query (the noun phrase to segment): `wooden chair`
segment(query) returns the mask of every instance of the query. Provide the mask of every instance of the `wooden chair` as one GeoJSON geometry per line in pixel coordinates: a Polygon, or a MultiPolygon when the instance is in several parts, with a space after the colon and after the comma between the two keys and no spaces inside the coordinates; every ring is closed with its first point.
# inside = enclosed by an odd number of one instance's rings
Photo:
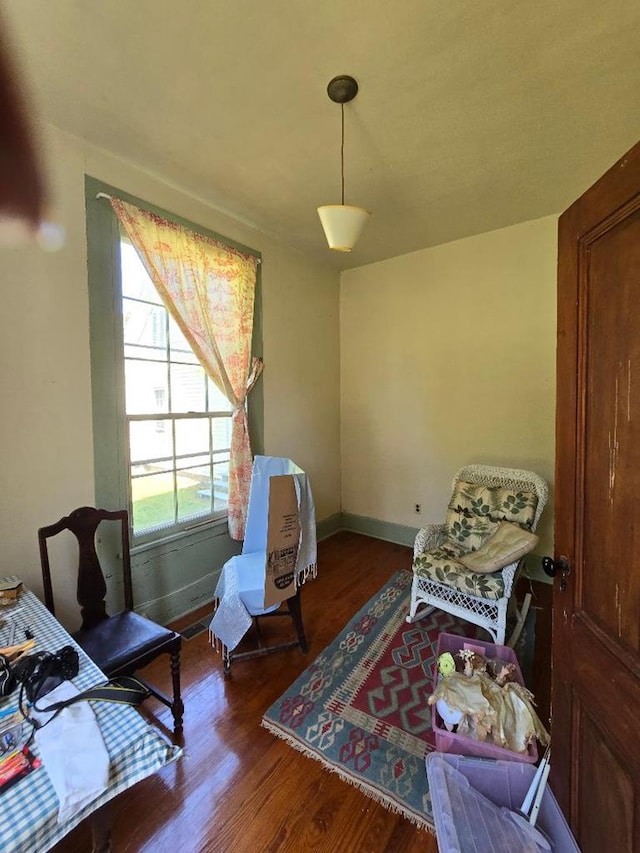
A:
{"type": "Polygon", "coordinates": [[[513,644],[523,624],[531,597],[525,597],[524,605],[520,610],[512,597],[523,556],[538,539],[533,534],[548,497],[548,488],[543,479],[531,471],[482,465],[470,465],[462,468],[455,475],[445,523],[428,525],[419,531],[414,544],[413,577],[410,610],[406,621],[413,622],[430,612],[434,607],[478,625],[489,632],[496,644],[504,644],[509,606],[513,609],[517,621],[508,643],[513,644]],[[496,535],[497,527],[505,522],[522,531],[529,544],[512,545],[511,555],[508,549],[499,569],[468,567],[479,563],[480,547],[489,552],[489,558],[497,562],[495,553],[491,551],[491,537],[496,535]]]}
{"type": "Polygon", "coordinates": [[[173,699],[148,684],[150,693],[171,709],[174,722],[174,735],[180,736],[183,729],[183,703],[180,690],[180,665],[181,635],[134,612],[130,558],[128,511],[124,510],[112,511],[90,507],[80,507],[56,523],[39,529],[38,534],[46,607],[55,616],[55,610],[47,543],[48,539],[67,529],[74,534],[79,545],[79,559],[77,589],[77,601],[81,608],[82,626],[73,636],[77,642],[108,678],[134,674],[162,654],[169,654],[173,688],[173,699]],[[107,615],[105,601],[107,587],[96,550],[95,539],[97,527],[103,521],[118,521],[121,527],[124,594],[124,610],[113,615],[107,615]]]}

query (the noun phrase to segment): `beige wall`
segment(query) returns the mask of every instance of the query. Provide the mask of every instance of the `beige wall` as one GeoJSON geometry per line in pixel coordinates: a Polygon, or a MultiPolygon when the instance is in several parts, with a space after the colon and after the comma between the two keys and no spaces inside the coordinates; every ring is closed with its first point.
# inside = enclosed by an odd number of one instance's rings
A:
{"type": "Polygon", "coordinates": [[[36,533],[38,526],[53,522],[72,508],[94,501],[94,490],[84,200],[84,172],[263,252],[264,397],[265,401],[264,433],[266,454],[288,455],[309,472],[313,486],[318,521],[340,511],[338,274],[307,261],[303,256],[141,171],[50,127],[44,127],[43,137],[56,211],[67,232],[66,244],[60,252],[49,255],[33,247],[3,251],[0,272],[2,307],[0,315],[0,383],[3,406],[1,423],[2,471],[0,522],[2,573],[18,573],[38,592],[41,585],[36,533]]]}
{"type": "MultiPolygon", "coordinates": [[[[556,217],[543,218],[342,273],[340,314],[342,509],[348,513],[413,526],[443,521],[452,476],[461,465],[473,462],[529,468],[538,472],[552,485],[555,453],[556,217]],[[423,505],[420,516],[413,511],[416,503],[423,505]]],[[[541,521],[542,540],[536,551],[549,553],[552,545],[553,509],[550,503],[541,521]]]]}
{"type": "MultiPolygon", "coordinates": [[[[49,126],[45,130],[47,160],[58,215],[68,231],[64,249],[51,255],[32,247],[4,251],[0,277],[4,307],[0,315],[0,374],[4,415],[1,421],[3,455],[0,521],[4,572],[18,573],[38,592],[41,583],[35,530],[74,507],[94,500],[84,200],[84,172],[263,252],[265,453],[290,456],[311,474],[319,521],[341,510],[349,513],[411,526],[442,519],[452,474],[460,465],[474,461],[531,467],[552,481],[554,456],[555,298],[556,218],[548,217],[343,273],[340,285],[337,274],[146,173],[49,126]],[[415,502],[423,504],[420,517],[413,512],[415,502]]],[[[542,552],[552,546],[552,509],[543,522],[542,552]]]]}

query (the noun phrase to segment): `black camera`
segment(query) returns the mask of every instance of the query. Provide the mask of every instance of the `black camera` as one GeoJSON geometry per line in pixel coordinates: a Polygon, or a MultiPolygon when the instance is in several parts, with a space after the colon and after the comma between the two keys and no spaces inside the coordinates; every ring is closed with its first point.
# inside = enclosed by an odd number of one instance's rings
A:
{"type": "Polygon", "coordinates": [[[26,656],[18,661],[12,667],[15,680],[23,685],[25,694],[29,702],[34,703],[41,697],[48,693],[64,681],[72,679],[79,673],[79,660],[77,650],[71,646],[65,646],[56,653],[42,652],[26,656]]]}

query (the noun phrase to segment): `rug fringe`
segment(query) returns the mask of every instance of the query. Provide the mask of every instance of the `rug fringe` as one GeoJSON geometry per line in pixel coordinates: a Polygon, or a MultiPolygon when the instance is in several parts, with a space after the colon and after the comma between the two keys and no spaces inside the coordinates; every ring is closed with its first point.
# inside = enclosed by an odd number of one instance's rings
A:
{"type": "Polygon", "coordinates": [[[261,721],[261,725],[274,735],[280,738],[304,755],[317,761],[328,771],[337,775],[345,781],[357,788],[391,812],[399,815],[405,818],[418,828],[426,831],[435,836],[435,827],[425,819],[420,818],[417,814],[404,808],[392,800],[385,797],[377,790],[366,783],[355,778],[338,767],[325,762],[319,754],[294,737],[290,735],[265,717],[261,721]]]}

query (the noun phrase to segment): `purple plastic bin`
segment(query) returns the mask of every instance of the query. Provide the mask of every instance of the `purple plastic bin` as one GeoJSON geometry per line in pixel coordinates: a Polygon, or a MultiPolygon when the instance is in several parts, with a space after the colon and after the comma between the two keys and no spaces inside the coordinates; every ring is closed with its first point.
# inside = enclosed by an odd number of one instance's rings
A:
{"type": "MultiPolygon", "coordinates": [[[[468,736],[450,732],[446,728],[434,704],[432,708],[432,727],[435,737],[435,747],[438,752],[482,757],[496,760],[535,763],[538,758],[537,742],[533,741],[529,746],[526,753],[522,754],[493,744],[476,740],[468,736]]],[[[471,638],[467,638],[441,632],[438,639],[437,656],[449,651],[454,655],[467,646],[479,649],[487,659],[496,659],[502,662],[516,664],[515,678],[524,687],[524,682],[516,655],[511,648],[471,638]]],[[[437,663],[434,667],[434,690],[437,682],[438,673],[437,663]]]]}
{"type": "MultiPolygon", "coordinates": [[[[426,759],[426,769],[431,796],[439,853],[513,853],[517,850],[541,850],[536,846],[514,846],[509,817],[496,811],[481,807],[469,792],[476,791],[496,805],[516,812],[520,807],[537,768],[525,763],[494,761],[473,757],[430,753],[426,759]],[[463,784],[453,783],[447,777],[445,763],[461,773],[466,780],[463,784]]],[[[554,853],[581,853],[551,790],[548,785],[542,798],[536,826],[547,838],[554,853]]]]}

